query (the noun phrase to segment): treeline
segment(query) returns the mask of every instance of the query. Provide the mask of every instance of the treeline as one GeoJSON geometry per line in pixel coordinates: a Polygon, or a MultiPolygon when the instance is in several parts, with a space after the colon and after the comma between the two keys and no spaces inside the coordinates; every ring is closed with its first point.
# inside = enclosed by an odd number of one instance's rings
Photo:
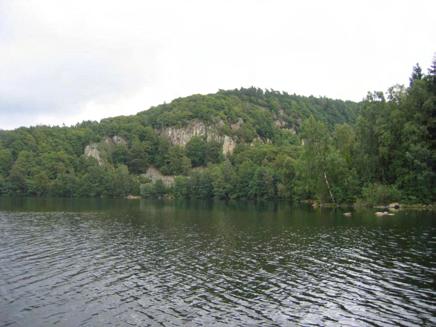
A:
{"type": "Polygon", "coordinates": [[[305,97],[253,88],[219,92],[211,95],[196,95],[174,101],[131,116],[104,119],[100,123],[88,121],[72,127],[55,127],[41,126],[0,132],[0,195],[17,195],[77,197],[123,197],[129,194],[156,197],[242,199],[261,199],[316,200],[321,202],[348,203],[359,201],[371,204],[398,200],[417,203],[435,202],[435,159],[436,63],[434,62],[427,75],[416,65],[408,87],[394,86],[385,94],[378,92],[370,93],[362,103],[355,103],[323,98],[305,97]],[[168,127],[182,127],[195,120],[215,127],[220,135],[227,135],[238,142],[232,155],[222,155],[222,143],[202,137],[193,137],[184,147],[172,144],[159,132],[168,127]],[[176,176],[174,184],[170,185],[160,181],[153,183],[144,175],[149,167],[156,167],[165,175],[176,176]],[[84,149],[92,143],[99,152],[98,160],[84,154],[84,149]],[[112,142],[113,136],[122,141],[112,142]]]}
{"type": "Polygon", "coordinates": [[[283,129],[277,128],[275,121],[280,120],[284,127],[297,130],[303,120],[312,114],[319,119],[336,119],[340,122],[356,116],[359,105],[353,102],[289,95],[278,92],[251,88],[229,91],[221,91],[215,94],[205,95],[196,95],[175,100],[171,103],[158,106],[132,116],[123,116],[105,119],[100,122],[86,121],[71,127],[57,127],[41,126],[17,129],[12,131],[0,131],[0,194],[8,195],[83,197],[116,197],[139,193],[139,185],[148,181],[143,176],[149,166],[157,167],[164,175],[189,175],[192,169],[222,162],[224,158],[221,152],[222,144],[195,137],[184,147],[173,145],[158,132],[163,128],[169,126],[182,127],[194,121],[201,121],[215,126],[220,134],[230,136],[241,145],[256,142],[270,142],[276,145],[283,144],[295,144],[299,142],[298,137],[283,129]],[[97,144],[101,159],[101,163],[83,154],[86,145],[97,144]],[[111,144],[103,141],[114,136],[122,138],[125,142],[111,144]],[[241,124],[237,130],[231,128],[232,124],[241,124]]]}
{"type": "Polygon", "coordinates": [[[178,175],[189,174],[192,168],[214,164],[223,160],[222,147],[221,143],[211,141],[207,143],[202,137],[193,137],[185,147],[171,145],[168,140],[160,136],[152,129],[148,127],[138,127],[135,134],[131,134],[129,142],[118,144],[102,142],[97,143],[99,152],[100,162],[93,157],[89,157],[84,154],[84,149],[96,139],[88,129],[81,127],[72,129],[82,134],[83,139],[79,139],[76,146],[69,128],[60,128],[39,127],[27,129],[21,128],[12,132],[4,132],[2,140],[8,146],[0,145],[0,194],[7,195],[48,196],[71,197],[123,197],[130,194],[138,196],[140,189],[139,185],[150,181],[143,175],[150,166],[158,167],[163,174],[170,175],[178,175]]]}
{"type": "Polygon", "coordinates": [[[302,125],[299,135],[303,145],[293,144],[282,145],[272,144],[258,144],[254,146],[239,146],[234,154],[220,163],[211,165],[203,169],[192,171],[189,177],[182,176],[176,177],[174,188],[165,188],[162,183],[150,184],[142,189],[143,196],[160,197],[166,194],[181,198],[268,199],[283,198],[298,201],[310,199],[326,203],[356,203],[372,205],[398,201],[410,203],[429,203],[435,201],[435,189],[436,87],[436,62],[434,62],[428,74],[424,74],[419,66],[414,67],[408,88],[398,85],[392,87],[384,94],[380,92],[369,93],[355,122],[351,124],[337,124],[331,130],[328,123],[310,116],[302,125]]]}

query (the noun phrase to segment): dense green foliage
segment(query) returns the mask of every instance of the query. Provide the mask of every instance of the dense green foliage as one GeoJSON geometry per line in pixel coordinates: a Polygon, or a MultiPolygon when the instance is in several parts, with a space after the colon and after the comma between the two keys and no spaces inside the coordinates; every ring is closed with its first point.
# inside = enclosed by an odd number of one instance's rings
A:
{"type": "Polygon", "coordinates": [[[145,197],[220,198],[315,200],[322,202],[351,203],[358,199],[369,204],[382,203],[393,200],[428,203],[435,200],[435,159],[436,66],[434,62],[426,76],[417,65],[414,69],[408,87],[396,86],[389,89],[386,96],[380,92],[370,93],[363,102],[357,103],[323,98],[305,97],[253,88],[220,92],[209,95],[199,95],[178,99],[132,116],[104,119],[100,123],[88,121],[72,127],[53,127],[41,126],[0,132],[0,194],[73,197],[98,196],[121,197],[130,194],[140,194],[145,197]],[[237,143],[234,153],[224,156],[222,150],[222,137],[213,139],[204,135],[191,137],[185,146],[172,144],[162,131],[166,128],[183,128],[194,122],[200,122],[206,126],[212,126],[215,134],[229,137],[237,143]],[[156,167],[165,175],[177,176],[171,187],[159,180],[153,184],[145,174],[149,167],[156,167]],[[85,148],[97,150],[99,156],[85,155],[85,148]]]}

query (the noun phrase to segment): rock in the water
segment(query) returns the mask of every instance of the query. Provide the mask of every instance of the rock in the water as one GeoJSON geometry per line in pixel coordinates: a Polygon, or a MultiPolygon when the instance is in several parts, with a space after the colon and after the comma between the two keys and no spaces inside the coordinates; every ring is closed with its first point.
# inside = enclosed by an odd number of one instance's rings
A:
{"type": "Polygon", "coordinates": [[[401,207],[399,203],[390,203],[388,206],[389,209],[399,210],[401,207]]]}
{"type": "Polygon", "coordinates": [[[137,199],[141,199],[141,196],[133,195],[128,195],[126,198],[126,199],[131,200],[137,199]]]}
{"type": "Polygon", "coordinates": [[[374,214],[378,217],[380,217],[385,216],[390,214],[386,211],[384,212],[377,212],[374,214]]]}

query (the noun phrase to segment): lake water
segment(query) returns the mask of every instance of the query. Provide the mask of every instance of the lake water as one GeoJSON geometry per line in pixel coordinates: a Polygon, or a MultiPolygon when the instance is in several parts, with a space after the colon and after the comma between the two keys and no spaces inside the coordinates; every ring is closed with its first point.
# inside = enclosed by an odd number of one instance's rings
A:
{"type": "Polygon", "coordinates": [[[402,212],[394,216],[377,217],[371,212],[356,213],[350,218],[344,217],[341,211],[294,208],[283,204],[267,205],[110,200],[0,199],[0,326],[249,326],[342,325],[359,326],[436,325],[436,286],[435,281],[436,217],[430,212],[402,212]]]}

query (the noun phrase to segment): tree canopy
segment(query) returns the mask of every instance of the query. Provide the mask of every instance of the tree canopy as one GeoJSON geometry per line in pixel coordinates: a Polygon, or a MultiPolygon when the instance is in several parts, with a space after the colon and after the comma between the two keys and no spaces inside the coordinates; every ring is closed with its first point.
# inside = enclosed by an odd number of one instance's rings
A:
{"type": "Polygon", "coordinates": [[[122,197],[132,193],[159,197],[167,195],[186,198],[221,198],[315,200],[322,202],[351,203],[359,199],[371,203],[395,199],[405,201],[426,203],[435,201],[436,65],[435,59],[426,75],[418,64],[413,68],[408,87],[396,85],[384,92],[372,92],[360,103],[322,98],[298,96],[276,91],[253,88],[222,91],[207,95],[196,95],[172,101],[131,116],[123,116],[104,119],[100,122],[86,121],[71,127],[59,127],[39,126],[0,132],[0,194],[73,197],[86,196],[122,197]],[[174,144],[163,132],[167,127],[182,129],[193,122],[201,122],[219,136],[214,139],[206,133],[191,137],[186,144],[174,144]],[[153,182],[145,174],[150,167],[158,168],[163,175],[175,176],[174,183],[153,182]],[[224,136],[234,141],[236,146],[232,152],[223,153],[224,136]]]}

